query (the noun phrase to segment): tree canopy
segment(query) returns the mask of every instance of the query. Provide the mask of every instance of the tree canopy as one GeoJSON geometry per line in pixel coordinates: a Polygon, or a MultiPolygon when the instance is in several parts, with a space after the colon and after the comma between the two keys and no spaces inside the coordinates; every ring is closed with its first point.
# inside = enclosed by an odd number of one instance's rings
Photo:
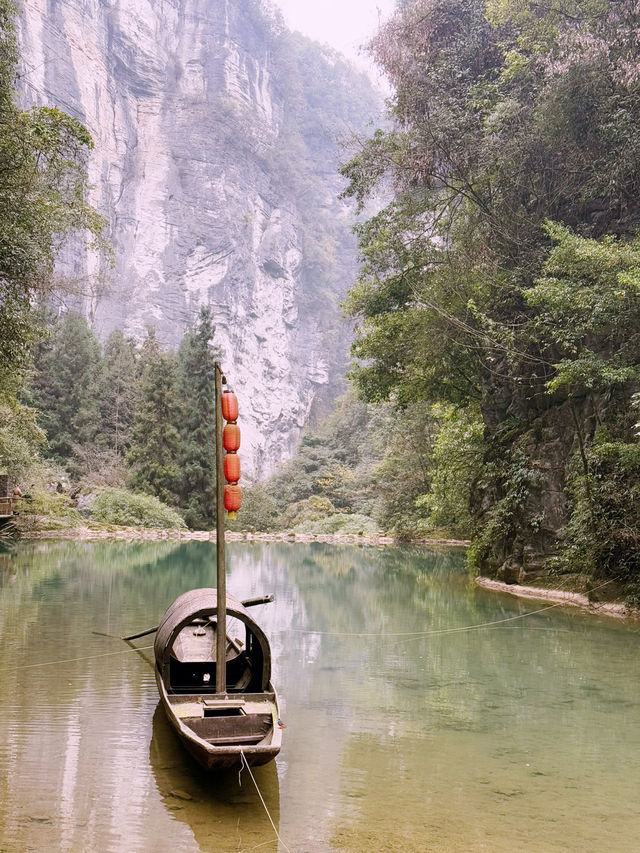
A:
{"type": "Polygon", "coordinates": [[[637,50],[638,6],[629,0],[564,0],[544,5],[522,0],[417,0],[403,3],[372,42],[372,53],[395,87],[390,109],[391,129],[376,132],[342,169],[350,183],[346,192],[361,204],[376,193],[387,199],[381,210],[358,227],[363,269],[346,305],[357,320],[354,378],[367,400],[391,399],[401,406],[420,400],[481,408],[487,449],[482,472],[471,492],[479,546],[473,553],[479,567],[495,572],[508,559],[535,565],[556,551],[566,523],[567,479],[574,457],[592,500],[590,453],[604,427],[616,441],[630,441],[630,402],[638,377],[638,259],[635,235],[640,219],[640,69],[637,50]]]}

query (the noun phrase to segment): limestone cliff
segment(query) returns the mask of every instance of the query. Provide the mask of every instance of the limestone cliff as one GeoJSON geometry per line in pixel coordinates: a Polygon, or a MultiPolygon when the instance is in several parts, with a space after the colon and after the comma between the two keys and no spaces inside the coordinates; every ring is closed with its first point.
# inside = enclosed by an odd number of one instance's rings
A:
{"type": "Polygon", "coordinates": [[[115,255],[115,270],[101,269],[98,259],[70,251],[62,261],[61,272],[77,281],[87,313],[101,337],[117,326],[139,338],[150,324],[165,343],[174,346],[203,303],[211,303],[224,363],[242,407],[245,470],[256,475],[268,473],[293,447],[317,398],[342,371],[346,355],[346,331],[341,328],[338,302],[353,279],[356,256],[348,208],[336,199],[341,188],[335,168],[342,157],[338,136],[361,126],[376,113],[377,100],[367,82],[334,53],[287,31],[277,16],[264,10],[258,0],[23,0],[20,27],[23,56],[22,95],[24,101],[55,105],[85,122],[96,144],[89,165],[94,203],[107,219],[115,255]]]}

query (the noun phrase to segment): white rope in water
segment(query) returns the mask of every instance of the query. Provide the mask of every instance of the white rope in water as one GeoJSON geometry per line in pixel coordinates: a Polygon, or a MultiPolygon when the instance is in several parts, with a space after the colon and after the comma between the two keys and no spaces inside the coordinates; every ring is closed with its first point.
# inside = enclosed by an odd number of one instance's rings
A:
{"type": "Polygon", "coordinates": [[[368,633],[352,632],[333,632],[291,628],[286,631],[277,631],[272,633],[285,633],[289,631],[296,633],[311,634],[326,636],[351,637],[400,637],[418,639],[427,636],[463,632],[493,626],[520,619],[564,605],[566,602],[558,602],[539,609],[503,619],[467,626],[452,628],[446,628],[427,631],[420,631],[391,633],[375,632],[368,633]]]}
{"type": "MultiPolygon", "coordinates": [[[[242,763],[247,769],[255,787],[264,809],[274,831],[279,843],[283,846],[287,853],[293,853],[282,839],[275,825],[264,799],[249,765],[243,751],[241,749],[240,752],[242,763]]],[[[241,768],[240,774],[242,771],[242,766],[241,768]]]]}
{"type": "MultiPolygon", "coordinates": [[[[538,609],[502,619],[468,626],[438,629],[427,631],[397,632],[334,632],[292,628],[273,631],[274,634],[289,633],[297,633],[341,637],[356,637],[409,638],[405,641],[418,640],[428,636],[453,634],[497,626],[518,620],[562,606],[566,606],[566,602],[561,601],[538,609]]],[[[142,647],[137,647],[115,652],[105,653],[75,658],[28,664],[9,671],[19,671],[29,668],[35,668],[89,660],[131,652],[137,652],[153,648],[153,644],[142,647]]],[[[594,592],[608,584],[610,579],[593,588],[589,592],[594,592]]],[[[207,624],[212,622],[212,616],[207,624]]]]}
{"type": "Polygon", "coordinates": [[[20,671],[24,669],[62,664],[89,660],[132,652],[136,652],[153,648],[153,644],[148,646],[125,649],[116,652],[104,653],[70,659],[57,660],[24,665],[16,668],[11,671],[20,671]]]}
{"type": "MultiPolygon", "coordinates": [[[[401,632],[395,633],[373,632],[369,633],[353,632],[334,632],[292,628],[272,633],[285,633],[289,632],[325,636],[348,637],[379,637],[386,638],[402,637],[417,640],[427,636],[442,635],[464,632],[491,627],[518,620],[559,607],[568,605],[566,601],[560,601],[538,609],[502,619],[468,626],[438,629],[427,631],[401,632]]],[[[594,592],[611,582],[608,580],[598,586],[591,588],[590,592],[594,592]]]]}

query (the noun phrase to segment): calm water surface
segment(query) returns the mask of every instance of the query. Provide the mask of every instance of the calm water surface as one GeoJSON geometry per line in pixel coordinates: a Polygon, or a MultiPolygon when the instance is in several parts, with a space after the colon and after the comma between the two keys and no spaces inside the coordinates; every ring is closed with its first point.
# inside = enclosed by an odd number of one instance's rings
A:
{"type": "Polygon", "coordinates": [[[189,588],[215,585],[215,547],[208,543],[96,543],[38,542],[0,553],[0,851],[257,851],[287,853],[421,853],[425,851],[637,851],[640,847],[640,628],[557,608],[512,620],[545,605],[498,596],[475,587],[465,573],[461,553],[308,545],[233,543],[228,546],[228,590],[240,598],[275,592],[276,602],[254,611],[272,641],[274,676],[287,728],[278,762],[253,772],[283,842],[279,844],[249,774],[206,775],[184,754],[159,709],[148,638],[138,641],[141,653],[91,631],[126,634],[155,625],[173,599],[189,588]],[[488,622],[498,623],[482,629],[451,631],[488,622]]]}

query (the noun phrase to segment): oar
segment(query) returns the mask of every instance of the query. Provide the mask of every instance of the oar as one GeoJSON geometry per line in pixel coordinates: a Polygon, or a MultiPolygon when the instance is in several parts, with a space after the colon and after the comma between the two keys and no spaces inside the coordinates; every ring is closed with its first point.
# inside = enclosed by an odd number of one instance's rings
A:
{"type": "Polygon", "coordinates": [[[272,594],[264,596],[244,600],[241,602],[244,607],[250,607],[262,604],[273,602],[275,600],[275,596],[272,594]]]}
{"type": "Polygon", "coordinates": [[[123,640],[128,643],[131,640],[143,637],[155,632],[157,630],[157,626],[153,628],[140,633],[125,637],[121,637],[117,635],[113,635],[108,633],[96,631],[92,631],[92,635],[93,634],[114,639],[123,640]]]}
{"type": "Polygon", "coordinates": [[[156,632],[158,627],[156,626],[152,628],[139,633],[121,638],[123,640],[127,642],[135,639],[143,637],[156,632]]]}
{"type": "Polygon", "coordinates": [[[137,653],[151,669],[155,669],[153,664],[152,661],[147,658],[142,650],[136,647],[132,642],[126,641],[128,646],[133,650],[135,650],[137,653]]]}
{"type": "MultiPolygon", "coordinates": [[[[104,636],[116,639],[120,639],[126,642],[146,636],[156,632],[159,626],[155,626],[142,632],[124,637],[118,637],[118,636],[96,631],[92,631],[93,634],[104,636]]],[[[275,601],[275,596],[272,594],[244,600],[241,602],[244,607],[249,607],[269,603],[275,601]]]]}

